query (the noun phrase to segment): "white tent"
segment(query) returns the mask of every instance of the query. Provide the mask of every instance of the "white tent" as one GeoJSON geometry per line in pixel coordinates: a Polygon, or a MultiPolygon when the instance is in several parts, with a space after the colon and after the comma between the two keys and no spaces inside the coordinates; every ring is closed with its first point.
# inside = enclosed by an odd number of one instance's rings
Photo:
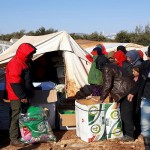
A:
{"type": "MultiPolygon", "coordinates": [[[[127,51],[131,50],[135,50],[133,49],[138,50],[142,50],[144,54],[144,59],[148,59],[147,58],[145,54],[145,51],[147,51],[147,47],[144,47],[144,46],[132,43],[103,43],[105,47],[107,52],[116,51],[116,50],[119,45],[122,45],[126,47],[127,51]]],[[[89,54],[93,49],[94,47],[95,49],[95,46],[90,47],[86,48],[86,50],[89,54]]]]}
{"type": "Polygon", "coordinates": [[[38,58],[47,52],[59,51],[63,51],[64,62],[65,66],[66,92],[67,97],[71,97],[75,96],[78,91],[80,91],[80,88],[85,87],[83,86],[88,85],[87,78],[88,73],[90,68],[90,62],[86,59],[85,54],[86,56],[86,51],[85,51],[75,42],[71,36],[64,31],[60,31],[62,32],[58,32],[51,34],[40,36],[24,36],[15,43],[9,48],[0,56],[0,64],[1,66],[5,66],[10,59],[14,56],[18,47],[21,43],[30,43],[36,47],[37,51],[34,56],[33,60],[37,59],[38,58]]]}

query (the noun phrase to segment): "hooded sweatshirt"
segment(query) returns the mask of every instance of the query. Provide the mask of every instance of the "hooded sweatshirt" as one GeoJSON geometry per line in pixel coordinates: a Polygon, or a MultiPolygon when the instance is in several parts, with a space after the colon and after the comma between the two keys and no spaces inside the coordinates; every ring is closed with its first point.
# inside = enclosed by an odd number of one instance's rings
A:
{"type": "Polygon", "coordinates": [[[131,64],[134,66],[140,65],[141,63],[140,57],[138,52],[135,50],[131,50],[127,52],[126,55],[126,56],[131,58],[131,64]]]}
{"type": "Polygon", "coordinates": [[[22,43],[18,48],[16,54],[9,62],[6,67],[6,88],[7,98],[10,100],[18,100],[23,99],[29,97],[31,90],[32,85],[31,78],[29,70],[29,66],[28,61],[30,61],[31,58],[28,58],[29,55],[36,52],[36,48],[32,45],[28,43],[22,43]]]}

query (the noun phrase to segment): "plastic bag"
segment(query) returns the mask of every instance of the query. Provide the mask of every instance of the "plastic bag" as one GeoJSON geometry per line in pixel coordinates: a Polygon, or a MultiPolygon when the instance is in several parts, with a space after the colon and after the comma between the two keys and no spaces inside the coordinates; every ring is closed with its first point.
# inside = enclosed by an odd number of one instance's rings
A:
{"type": "Polygon", "coordinates": [[[48,122],[46,114],[43,108],[42,107],[30,106],[28,109],[26,114],[22,114],[20,115],[19,124],[21,135],[22,136],[21,141],[25,143],[29,143],[44,142],[56,141],[56,138],[48,122]]]}

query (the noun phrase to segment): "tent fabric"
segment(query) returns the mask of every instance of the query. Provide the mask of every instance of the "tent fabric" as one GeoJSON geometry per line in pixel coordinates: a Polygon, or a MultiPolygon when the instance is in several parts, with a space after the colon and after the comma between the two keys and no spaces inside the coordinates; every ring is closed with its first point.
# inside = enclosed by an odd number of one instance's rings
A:
{"type": "Polygon", "coordinates": [[[68,51],[73,52],[79,57],[87,61],[88,61],[85,56],[85,51],[83,51],[79,45],[73,40],[71,36],[64,31],[60,31],[62,32],[58,32],[51,34],[39,36],[24,36],[15,43],[2,54],[1,53],[0,60],[0,64],[6,63],[15,55],[16,51],[20,44],[24,43],[30,43],[37,48],[37,50],[36,54],[35,54],[33,59],[35,59],[39,55],[43,54],[47,52],[60,50],[61,51],[68,51]]]}
{"type": "Polygon", "coordinates": [[[71,36],[64,31],[60,31],[62,32],[58,32],[51,34],[39,36],[24,36],[15,43],[3,53],[0,57],[0,65],[7,64],[12,57],[16,54],[16,51],[20,44],[25,43],[30,43],[36,47],[37,49],[36,53],[34,55],[33,60],[37,59],[45,53],[48,52],[58,51],[63,51],[64,60],[66,72],[65,77],[66,75],[66,96],[68,97],[72,97],[76,96],[76,93],[79,92],[80,88],[81,88],[88,84],[87,77],[91,64],[87,59],[85,56],[86,56],[87,52],[82,49],[74,40],[71,36]]]}
{"type": "MultiPolygon", "coordinates": [[[[107,51],[107,52],[116,51],[117,47],[120,45],[121,45],[125,46],[127,50],[140,49],[144,48],[144,46],[132,43],[103,43],[103,44],[105,47],[107,51]]],[[[85,49],[89,54],[93,49],[95,46],[91,46],[93,47],[89,47],[85,49]]]]}
{"type": "MultiPolygon", "coordinates": [[[[145,52],[147,48],[148,47],[144,47],[144,46],[132,43],[103,43],[103,44],[105,47],[107,52],[109,53],[113,51],[117,51],[116,50],[119,45],[121,45],[125,46],[127,51],[136,49],[137,50],[142,50],[144,54],[144,60],[148,59],[147,58],[145,54],[145,52]]],[[[95,47],[96,46],[94,46],[90,47],[89,47],[85,49],[89,54],[95,47]]]]}
{"type": "Polygon", "coordinates": [[[74,94],[75,96],[78,91],[79,91],[81,87],[83,87],[88,84],[87,79],[87,77],[90,67],[86,66],[87,65],[83,63],[81,59],[78,59],[80,58],[75,56],[77,55],[67,52],[65,52],[64,55],[66,67],[66,84],[67,82],[66,86],[67,92],[68,97],[72,97],[74,94]],[[70,63],[71,62],[73,63],[70,63]]]}

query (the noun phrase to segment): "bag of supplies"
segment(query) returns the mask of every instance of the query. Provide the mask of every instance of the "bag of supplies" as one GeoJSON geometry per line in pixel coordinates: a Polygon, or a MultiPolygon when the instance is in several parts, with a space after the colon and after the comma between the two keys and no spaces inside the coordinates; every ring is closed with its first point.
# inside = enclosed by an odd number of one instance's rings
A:
{"type": "Polygon", "coordinates": [[[30,143],[45,142],[56,141],[56,138],[48,122],[46,114],[43,108],[42,107],[34,106],[30,106],[25,114],[21,114],[19,120],[19,124],[21,135],[22,136],[21,141],[25,143],[30,143]]]}

